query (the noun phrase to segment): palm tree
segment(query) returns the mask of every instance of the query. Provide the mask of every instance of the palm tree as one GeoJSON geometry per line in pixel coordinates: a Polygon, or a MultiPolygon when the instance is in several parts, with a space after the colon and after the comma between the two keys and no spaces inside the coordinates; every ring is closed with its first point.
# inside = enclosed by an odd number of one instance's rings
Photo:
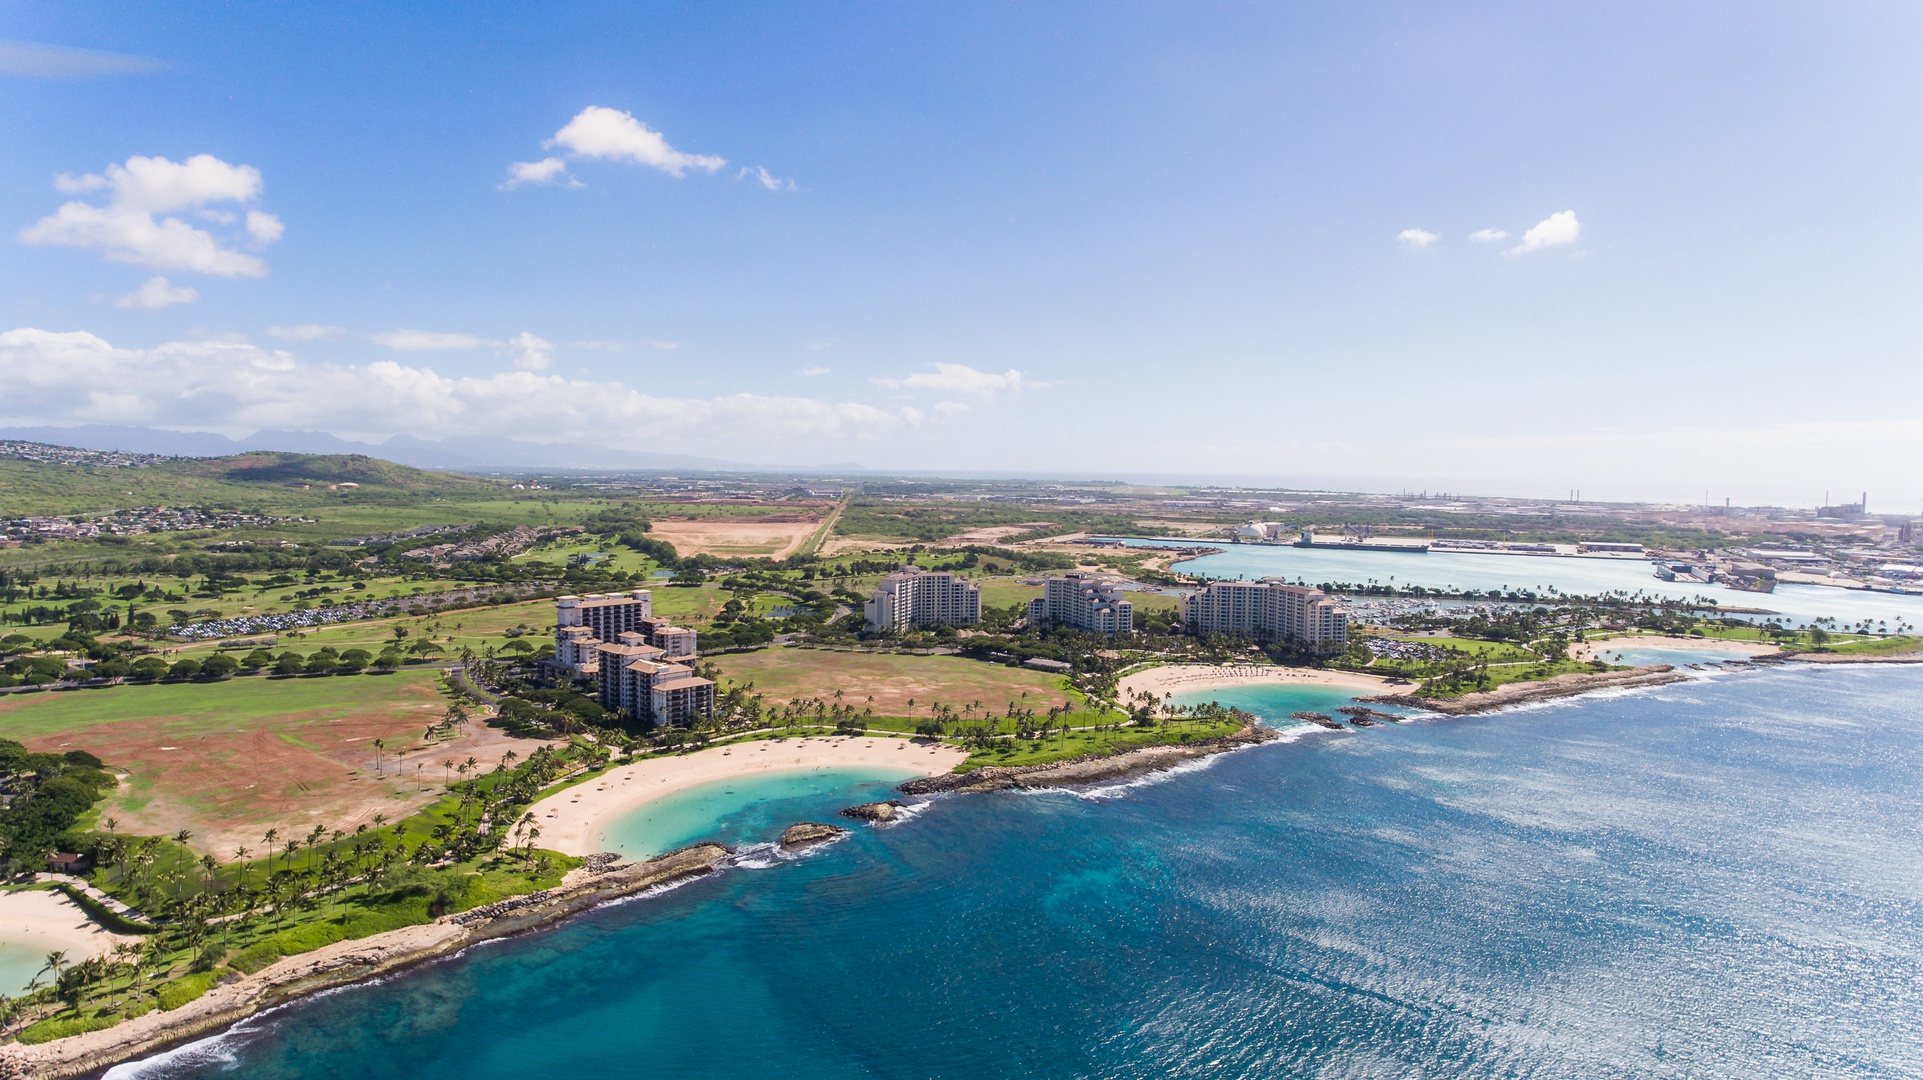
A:
{"type": "Polygon", "coordinates": [[[51,972],[55,983],[58,982],[62,969],[68,966],[65,950],[56,950],[48,953],[41,969],[36,974],[34,979],[37,983],[39,974],[51,972]]]}

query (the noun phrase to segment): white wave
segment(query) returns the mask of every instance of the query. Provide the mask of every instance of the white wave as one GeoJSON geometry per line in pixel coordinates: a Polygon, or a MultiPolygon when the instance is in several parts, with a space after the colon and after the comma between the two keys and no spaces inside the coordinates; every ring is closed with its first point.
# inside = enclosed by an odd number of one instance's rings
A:
{"type": "Polygon", "coordinates": [[[213,1066],[231,1068],[239,1063],[238,1050],[247,1040],[270,1032],[278,1026],[277,1014],[295,1004],[290,1002],[268,1008],[236,1022],[221,1032],[177,1046],[148,1057],[117,1064],[101,1074],[102,1080],[135,1080],[164,1077],[180,1069],[213,1066]]]}
{"type": "Polygon", "coordinates": [[[602,901],[594,905],[590,910],[599,910],[623,905],[663,895],[709,876],[704,874],[691,874],[670,881],[657,884],[635,893],[602,901]]]}

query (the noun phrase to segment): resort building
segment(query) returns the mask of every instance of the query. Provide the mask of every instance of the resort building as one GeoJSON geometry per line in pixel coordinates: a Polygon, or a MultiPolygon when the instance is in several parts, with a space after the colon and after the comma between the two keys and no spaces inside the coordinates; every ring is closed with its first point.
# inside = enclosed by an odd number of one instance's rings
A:
{"type": "Polygon", "coordinates": [[[1077,571],[1058,577],[1048,577],[1045,582],[1045,595],[1030,601],[1027,611],[1029,625],[1037,627],[1048,625],[1068,627],[1106,635],[1124,635],[1132,633],[1132,603],[1124,598],[1118,581],[1077,571]]]}
{"type": "Polygon", "coordinates": [[[586,627],[600,641],[615,641],[620,633],[637,629],[640,620],[651,616],[651,593],[643,588],[624,594],[592,594],[585,596],[563,596],[557,599],[556,627],[558,632],[569,627],[586,627]]]}
{"type": "Polygon", "coordinates": [[[911,565],[882,578],[871,599],[864,605],[866,626],[871,631],[944,625],[957,626],[976,625],[980,620],[980,591],[978,586],[949,572],[925,571],[911,565]]]}
{"type": "Polygon", "coordinates": [[[602,707],[654,725],[685,724],[713,712],[716,696],[713,681],[696,676],[688,664],[697,654],[697,633],[651,614],[651,599],[646,589],[623,595],[558,598],[554,663],[571,677],[593,680],[602,707]]]}
{"type": "Polygon", "coordinates": [[[1241,633],[1267,639],[1293,642],[1318,651],[1336,651],[1346,643],[1348,615],[1345,607],[1317,588],[1288,584],[1276,578],[1257,581],[1215,581],[1186,598],[1183,607],[1184,624],[1191,633],[1241,633]]]}

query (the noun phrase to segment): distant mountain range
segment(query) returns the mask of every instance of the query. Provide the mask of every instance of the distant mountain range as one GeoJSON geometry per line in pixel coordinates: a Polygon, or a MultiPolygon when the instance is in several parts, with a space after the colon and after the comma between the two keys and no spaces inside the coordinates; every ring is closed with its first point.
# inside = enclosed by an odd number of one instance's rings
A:
{"type": "MultiPolygon", "coordinates": [[[[307,454],[363,454],[418,468],[453,470],[612,470],[770,471],[766,468],[698,456],[616,450],[587,444],[543,444],[514,439],[469,437],[433,441],[400,434],[380,443],[352,442],[324,432],[262,430],[240,440],[209,432],[180,432],[133,426],[91,425],[74,427],[0,427],[0,439],[12,439],[97,450],[193,457],[220,457],[251,451],[276,451],[307,454]]],[[[821,468],[836,471],[861,471],[860,465],[830,465],[821,468]]]]}

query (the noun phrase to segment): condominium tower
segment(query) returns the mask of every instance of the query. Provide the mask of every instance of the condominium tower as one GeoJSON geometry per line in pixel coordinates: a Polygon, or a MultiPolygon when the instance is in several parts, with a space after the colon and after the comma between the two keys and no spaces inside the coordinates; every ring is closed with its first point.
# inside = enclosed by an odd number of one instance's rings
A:
{"type": "Polygon", "coordinates": [[[1269,639],[1293,642],[1318,651],[1336,651],[1346,642],[1348,616],[1345,607],[1318,589],[1287,583],[1276,578],[1256,581],[1214,581],[1185,599],[1183,607],[1184,624],[1191,633],[1245,633],[1269,639]]]}
{"type": "Polygon", "coordinates": [[[911,565],[882,578],[864,609],[866,626],[871,631],[944,625],[957,626],[974,625],[980,621],[980,591],[978,586],[949,572],[926,571],[911,565]]]}
{"type": "Polygon", "coordinates": [[[1058,577],[1048,577],[1045,582],[1045,595],[1030,601],[1027,610],[1030,626],[1051,625],[1069,627],[1105,635],[1124,635],[1132,633],[1132,603],[1125,599],[1117,581],[1077,571],[1058,577]]]}

